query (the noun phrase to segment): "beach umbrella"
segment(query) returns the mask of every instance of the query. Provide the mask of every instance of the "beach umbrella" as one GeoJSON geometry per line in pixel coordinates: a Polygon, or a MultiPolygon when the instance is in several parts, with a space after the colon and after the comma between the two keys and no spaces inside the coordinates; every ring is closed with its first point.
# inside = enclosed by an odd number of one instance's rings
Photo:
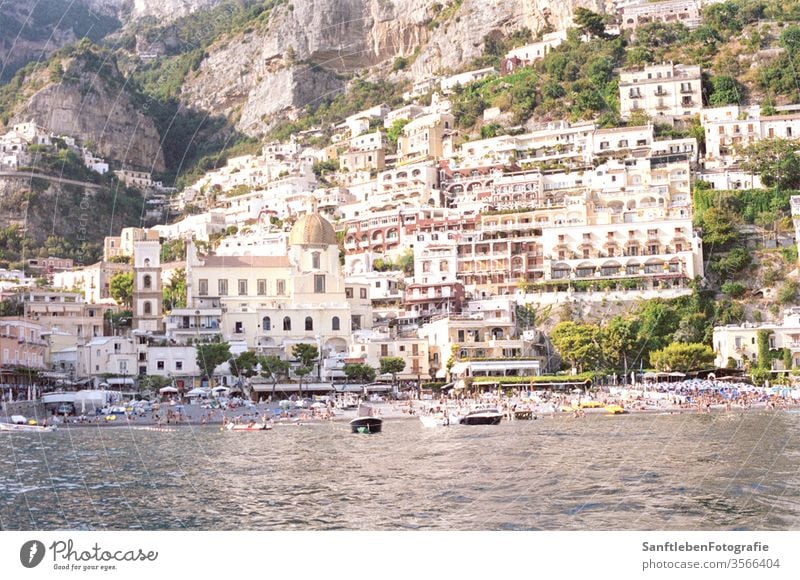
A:
{"type": "Polygon", "coordinates": [[[159,390],[159,393],[164,394],[172,393],[173,394],[178,393],[177,389],[173,387],[167,386],[168,387],[164,387],[159,390]]]}

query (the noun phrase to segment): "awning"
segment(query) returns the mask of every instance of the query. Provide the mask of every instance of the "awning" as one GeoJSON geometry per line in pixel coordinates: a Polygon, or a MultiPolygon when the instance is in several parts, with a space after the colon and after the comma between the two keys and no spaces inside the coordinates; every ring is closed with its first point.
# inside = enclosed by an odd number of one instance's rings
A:
{"type": "Polygon", "coordinates": [[[110,378],[106,380],[106,381],[109,386],[114,385],[134,385],[134,378],[122,378],[116,377],[114,378],[110,378]]]}

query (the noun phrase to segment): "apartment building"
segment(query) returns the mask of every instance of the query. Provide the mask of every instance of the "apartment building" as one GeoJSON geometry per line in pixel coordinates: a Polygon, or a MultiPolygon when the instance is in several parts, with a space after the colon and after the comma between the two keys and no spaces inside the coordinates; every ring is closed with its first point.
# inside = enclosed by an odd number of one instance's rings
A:
{"type": "Polygon", "coordinates": [[[443,158],[444,139],[454,130],[454,116],[449,113],[430,113],[416,118],[404,126],[402,135],[398,139],[398,146],[397,151],[400,164],[406,164],[433,159],[443,158]]]}
{"type": "Polygon", "coordinates": [[[17,317],[0,317],[0,365],[7,368],[12,367],[24,367],[32,369],[42,369],[46,367],[45,355],[48,344],[43,336],[45,329],[39,322],[25,318],[17,317]]]}
{"type": "Polygon", "coordinates": [[[738,159],[737,150],[760,140],[777,138],[796,139],[800,136],[800,113],[783,115],[763,116],[757,106],[744,108],[735,105],[705,109],[701,113],[701,121],[705,131],[705,144],[706,150],[705,163],[708,168],[722,167],[734,165],[738,159]]]}
{"type": "Polygon", "coordinates": [[[108,330],[114,331],[106,320],[106,316],[119,311],[119,307],[113,304],[98,304],[85,302],[82,295],[78,293],[55,292],[39,290],[24,293],[21,297],[24,305],[24,318],[36,322],[42,326],[45,331],[53,333],[62,333],[70,335],[77,341],[103,335],[108,324],[108,330]]]}
{"type": "Polygon", "coordinates": [[[702,80],[701,67],[669,63],[647,65],[641,68],[621,71],[619,84],[620,112],[623,119],[629,119],[634,113],[643,113],[654,119],[692,116],[698,114],[703,107],[702,96],[702,80]]]}

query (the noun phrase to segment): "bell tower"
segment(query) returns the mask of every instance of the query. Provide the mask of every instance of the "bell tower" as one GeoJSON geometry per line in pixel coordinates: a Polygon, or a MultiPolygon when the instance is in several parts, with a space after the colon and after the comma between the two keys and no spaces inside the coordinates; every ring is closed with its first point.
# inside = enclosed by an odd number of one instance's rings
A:
{"type": "Polygon", "coordinates": [[[134,243],[133,315],[133,329],[148,332],[158,333],[163,332],[162,305],[162,290],[160,260],[161,245],[158,239],[147,239],[134,243]]]}

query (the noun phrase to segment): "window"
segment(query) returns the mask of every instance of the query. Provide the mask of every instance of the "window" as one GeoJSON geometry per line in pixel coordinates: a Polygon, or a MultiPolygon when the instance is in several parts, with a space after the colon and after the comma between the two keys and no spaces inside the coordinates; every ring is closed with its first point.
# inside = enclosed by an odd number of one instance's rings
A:
{"type": "Polygon", "coordinates": [[[143,287],[146,289],[150,289],[152,286],[152,279],[151,275],[147,274],[149,275],[144,275],[143,280],[143,287]]]}
{"type": "Polygon", "coordinates": [[[285,280],[277,280],[276,283],[276,291],[277,295],[285,295],[286,293],[286,284],[285,280]]]}
{"type": "Polygon", "coordinates": [[[271,330],[271,321],[270,317],[267,316],[262,319],[262,330],[266,332],[271,330]]]}
{"type": "Polygon", "coordinates": [[[361,315],[351,315],[351,327],[353,331],[360,330],[361,328],[361,315]]]}
{"type": "Polygon", "coordinates": [[[360,288],[360,298],[362,299],[366,299],[367,297],[367,289],[365,288],[360,288]]]}
{"type": "Polygon", "coordinates": [[[321,275],[314,275],[314,293],[325,293],[325,274],[321,275]]]}
{"type": "Polygon", "coordinates": [[[415,343],[413,344],[412,345],[412,356],[418,356],[419,354],[419,345],[415,343]]]}
{"type": "Polygon", "coordinates": [[[238,281],[238,294],[241,296],[247,295],[247,280],[245,279],[241,279],[239,280],[238,281]]]}
{"type": "Polygon", "coordinates": [[[312,255],[312,268],[315,269],[320,269],[320,253],[318,252],[313,252],[312,255]]]}
{"type": "Polygon", "coordinates": [[[218,280],[218,294],[221,296],[227,296],[228,294],[228,283],[227,279],[222,279],[218,280]]]}
{"type": "Polygon", "coordinates": [[[388,345],[384,344],[382,344],[381,347],[381,355],[382,357],[386,357],[389,355],[388,350],[388,345]]]}
{"type": "Polygon", "coordinates": [[[332,331],[336,331],[340,330],[340,321],[339,317],[334,316],[332,319],[332,331]]]}
{"type": "Polygon", "coordinates": [[[208,294],[208,280],[206,279],[200,279],[199,282],[199,286],[198,288],[200,297],[201,296],[207,296],[208,294]]]}
{"type": "Polygon", "coordinates": [[[177,360],[179,361],[175,361],[175,370],[178,371],[182,371],[183,369],[183,361],[177,360]]]}
{"type": "Polygon", "coordinates": [[[257,282],[257,295],[262,295],[260,296],[266,295],[267,291],[266,290],[267,285],[266,284],[266,280],[264,279],[258,279],[257,282]]]}
{"type": "Polygon", "coordinates": [[[156,364],[157,364],[157,370],[164,370],[165,366],[165,362],[163,360],[159,360],[156,364]]]}
{"type": "Polygon", "coordinates": [[[286,316],[283,320],[283,330],[286,331],[291,331],[291,321],[290,317],[286,316]]]}
{"type": "Polygon", "coordinates": [[[152,307],[150,301],[145,301],[143,305],[143,314],[148,315],[152,314],[152,307]]]}
{"type": "Polygon", "coordinates": [[[313,331],[313,321],[312,317],[309,316],[305,318],[305,330],[308,331],[313,331]]]}
{"type": "Polygon", "coordinates": [[[345,290],[345,294],[347,299],[352,299],[353,297],[353,288],[351,287],[347,287],[345,290]]]}
{"type": "Polygon", "coordinates": [[[449,268],[449,265],[447,261],[441,261],[440,264],[440,271],[443,272],[448,272],[449,268]]]}

